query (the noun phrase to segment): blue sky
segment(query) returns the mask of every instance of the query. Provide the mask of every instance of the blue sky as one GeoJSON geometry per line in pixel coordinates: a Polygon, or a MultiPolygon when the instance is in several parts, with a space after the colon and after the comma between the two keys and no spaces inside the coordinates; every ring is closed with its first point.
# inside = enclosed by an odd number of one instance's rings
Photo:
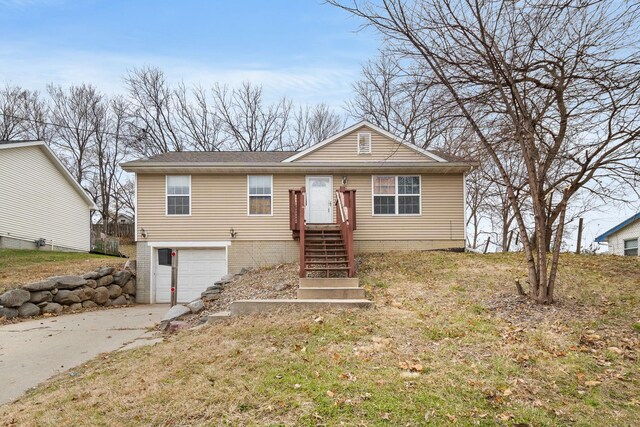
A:
{"type": "Polygon", "coordinates": [[[61,84],[89,82],[110,93],[122,90],[122,77],[128,69],[145,65],[160,66],[173,81],[182,80],[207,86],[216,81],[233,84],[248,80],[262,83],[269,97],[288,96],[300,102],[325,102],[339,107],[350,95],[351,85],[358,77],[360,64],[376,55],[379,41],[370,31],[357,32],[358,22],[341,11],[317,0],[170,1],[166,0],[0,0],[0,81],[42,90],[49,82],[61,84]]]}

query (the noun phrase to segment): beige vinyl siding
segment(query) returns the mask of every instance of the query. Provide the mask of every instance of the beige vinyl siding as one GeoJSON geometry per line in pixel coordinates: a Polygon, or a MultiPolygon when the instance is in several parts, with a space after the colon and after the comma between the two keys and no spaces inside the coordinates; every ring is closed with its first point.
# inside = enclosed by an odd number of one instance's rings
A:
{"type": "Polygon", "coordinates": [[[162,240],[202,241],[211,240],[230,240],[230,227],[238,234],[235,240],[280,240],[291,239],[291,232],[289,228],[289,208],[288,189],[299,188],[304,185],[304,177],[292,175],[273,175],[273,216],[248,216],[247,205],[247,175],[231,175],[193,174],[191,180],[191,216],[165,216],[165,175],[137,174],[138,194],[138,230],[144,228],[148,236],[147,240],[157,241],[162,240]]]}
{"type": "Polygon", "coordinates": [[[295,162],[341,162],[364,161],[380,162],[387,161],[404,161],[411,162],[422,161],[430,162],[434,160],[427,156],[401,144],[365,126],[362,126],[339,139],[328,144],[294,161],[295,162]],[[357,134],[360,132],[366,132],[371,133],[371,154],[358,154],[357,147],[357,134]]]}
{"type": "MultiPolygon", "coordinates": [[[[247,175],[192,174],[192,211],[190,216],[165,216],[165,175],[153,174],[138,174],[138,229],[144,228],[150,241],[220,241],[292,240],[289,228],[289,209],[288,190],[302,187],[305,182],[305,175],[273,175],[273,216],[247,216],[247,175]],[[237,234],[236,239],[231,239],[229,231],[232,227],[237,234]]],[[[384,217],[372,215],[372,200],[371,175],[362,175],[347,175],[347,187],[357,190],[357,229],[355,233],[355,240],[462,240],[464,236],[464,217],[463,174],[422,174],[422,214],[418,216],[394,216],[384,217]]],[[[341,185],[343,175],[335,175],[332,180],[336,189],[341,185]]]]}
{"type": "Polygon", "coordinates": [[[41,238],[46,239],[47,243],[61,248],[82,251],[89,251],[90,241],[90,210],[88,205],[59,169],[54,165],[38,146],[6,148],[0,150],[0,236],[7,235],[32,241],[41,238]]]}

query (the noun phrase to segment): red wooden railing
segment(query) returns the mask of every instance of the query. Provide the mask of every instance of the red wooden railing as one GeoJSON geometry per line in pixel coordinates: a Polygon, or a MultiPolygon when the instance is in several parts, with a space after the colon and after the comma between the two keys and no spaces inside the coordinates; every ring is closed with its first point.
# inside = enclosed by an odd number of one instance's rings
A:
{"type": "Polygon", "coordinates": [[[355,190],[347,190],[343,185],[336,191],[338,210],[337,208],[336,219],[337,223],[340,227],[342,239],[344,243],[347,256],[349,270],[348,277],[355,277],[355,267],[354,246],[353,233],[356,228],[356,223],[355,190]]]}
{"type": "Polygon", "coordinates": [[[306,256],[305,247],[305,186],[298,190],[289,190],[290,227],[292,231],[294,239],[299,238],[300,258],[300,277],[305,277],[306,256]]]}

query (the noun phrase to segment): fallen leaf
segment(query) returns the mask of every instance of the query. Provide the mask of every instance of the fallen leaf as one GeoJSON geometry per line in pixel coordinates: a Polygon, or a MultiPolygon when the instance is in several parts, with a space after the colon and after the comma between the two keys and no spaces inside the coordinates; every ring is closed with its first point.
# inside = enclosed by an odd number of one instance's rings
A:
{"type": "Polygon", "coordinates": [[[380,418],[384,420],[390,420],[390,414],[387,412],[380,414],[380,418]]]}
{"type": "Polygon", "coordinates": [[[330,397],[334,397],[335,393],[330,390],[329,389],[326,393],[327,396],[330,397]]]}
{"type": "Polygon", "coordinates": [[[591,380],[589,381],[585,381],[585,386],[591,387],[596,386],[602,383],[599,381],[591,380]]]}
{"type": "Polygon", "coordinates": [[[294,388],[297,389],[301,388],[301,385],[300,384],[296,384],[295,383],[294,388]]]}
{"type": "Polygon", "coordinates": [[[510,396],[512,394],[512,390],[510,389],[505,389],[503,393],[504,396],[510,396]]]}

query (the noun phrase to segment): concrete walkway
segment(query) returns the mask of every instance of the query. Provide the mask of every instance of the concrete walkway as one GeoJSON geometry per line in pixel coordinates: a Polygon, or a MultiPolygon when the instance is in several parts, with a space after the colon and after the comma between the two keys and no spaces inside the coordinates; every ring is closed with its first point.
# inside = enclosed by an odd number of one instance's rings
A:
{"type": "Polygon", "coordinates": [[[65,371],[81,364],[104,352],[115,351],[128,344],[134,346],[139,342],[151,338],[146,329],[157,323],[168,309],[169,305],[140,305],[138,306],[65,315],[0,326],[0,377],[2,385],[0,389],[0,405],[10,402],[21,396],[24,392],[60,372],[65,371]]]}

